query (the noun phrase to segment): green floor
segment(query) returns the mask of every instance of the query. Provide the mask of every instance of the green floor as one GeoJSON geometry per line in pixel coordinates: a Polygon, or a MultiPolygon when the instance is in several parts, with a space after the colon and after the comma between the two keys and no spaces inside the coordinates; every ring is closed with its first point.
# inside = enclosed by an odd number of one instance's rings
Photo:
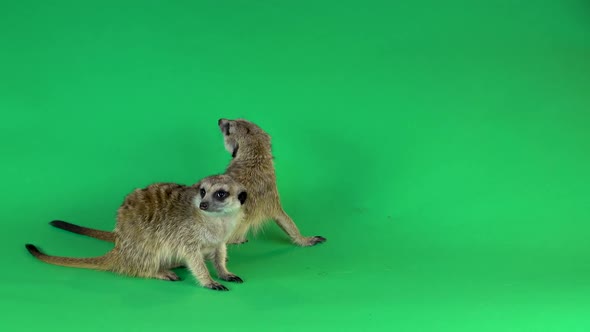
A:
{"type": "Polygon", "coordinates": [[[2,271],[0,282],[0,330],[5,331],[450,331],[489,332],[514,331],[590,332],[590,6],[584,1],[503,1],[419,1],[93,1],[24,1],[0,4],[0,117],[2,205],[2,271]],[[192,184],[202,177],[223,171],[231,157],[225,152],[217,123],[219,117],[244,117],[257,123],[272,134],[279,185],[285,207],[305,235],[324,235],[329,242],[313,248],[294,247],[274,224],[245,245],[231,248],[229,268],[246,281],[223,293],[197,287],[185,269],[178,272],[185,280],[179,283],[127,278],[103,272],[60,267],[42,263],[29,256],[23,245],[30,241],[51,255],[98,256],[111,248],[109,244],[51,228],[47,222],[57,218],[103,229],[112,229],[117,208],[129,191],[160,180],[192,184]]]}

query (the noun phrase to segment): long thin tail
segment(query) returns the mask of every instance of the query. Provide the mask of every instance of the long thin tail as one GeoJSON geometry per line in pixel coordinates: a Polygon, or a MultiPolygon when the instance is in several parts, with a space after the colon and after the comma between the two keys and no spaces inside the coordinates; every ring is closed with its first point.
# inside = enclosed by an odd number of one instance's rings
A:
{"type": "Polygon", "coordinates": [[[91,258],[77,258],[54,256],[47,255],[39,251],[37,247],[31,244],[26,244],[25,246],[28,251],[35,257],[40,260],[47,263],[61,266],[90,269],[101,270],[106,270],[105,261],[106,256],[95,257],[91,258]]]}
{"type": "Polygon", "coordinates": [[[83,235],[94,238],[109,242],[115,242],[115,236],[113,232],[104,231],[76,225],[71,223],[59,220],[55,220],[50,222],[50,226],[51,225],[57,228],[61,229],[78,234],[83,235]]]}

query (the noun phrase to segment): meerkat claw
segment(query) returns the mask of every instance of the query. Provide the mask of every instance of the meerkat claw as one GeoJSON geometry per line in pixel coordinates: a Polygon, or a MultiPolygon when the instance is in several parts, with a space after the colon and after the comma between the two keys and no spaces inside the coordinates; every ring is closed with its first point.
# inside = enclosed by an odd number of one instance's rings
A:
{"type": "Polygon", "coordinates": [[[239,277],[235,275],[227,275],[229,276],[225,276],[222,278],[220,279],[230,282],[243,283],[243,280],[239,277]]]}
{"type": "Polygon", "coordinates": [[[213,283],[213,284],[208,285],[205,287],[213,290],[224,291],[228,291],[229,289],[225,286],[221,284],[217,283],[213,283]]]}
{"type": "Polygon", "coordinates": [[[244,244],[250,241],[246,239],[247,240],[239,240],[227,243],[230,245],[239,245],[244,244]]]}
{"type": "Polygon", "coordinates": [[[324,242],[328,240],[327,239],[321,236],[312,236],[304,239],[306,240],[299,244],[302,246],[314,246],[316,245],[324,242]]]}
{"type": "Polygon", "coordinates": [[[325,242],[328,240],[324,237],[320,236],[315,236],[313,237],[311,243],[312,241],[313,245],[325,242]]]}

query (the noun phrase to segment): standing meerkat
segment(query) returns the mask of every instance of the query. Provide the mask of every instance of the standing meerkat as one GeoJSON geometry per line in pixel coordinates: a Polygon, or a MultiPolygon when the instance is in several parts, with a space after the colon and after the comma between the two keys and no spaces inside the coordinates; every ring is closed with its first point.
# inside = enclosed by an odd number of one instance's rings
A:
{"type": "Polygon", "coordinates": [[[284,210],[281,204],[276,182],[276,178],[271,145],[271,136],[257,125],[244,119],[218,119],[218,125],[223,135],[225,148],[234,157],[224,172],[244,185],[248,193],[249,204],[244,207],[244,218],[237,226],[228,243],[239,244],[246,242],[246,236],[250,228],[258,229],[265,221],[273,220],[291,239],[294,243],[300,246],[312,246],[326,241],[326,237],[318,236],[306,237],[302,236],[295,223],[284,210]]]}
{"type": "MultiPolygon", "coordinates": [[[[218,125],[224,136],[224,144],[227,151],[231,153],[233,158],[226,170],[225,174],[230,176],[244,185],[248,194],[248,203],[244,208],[245,217],[238,225],[228,243],[233,244],[246,243],[246,236],[250,228],[257,228],[269,220],[274,220],[279,227],[289,236],[294,243],[300,246],[312,246],[326,241],[325,237],[319,236],[303,237],[295,224],[282,207],[276,183],[276,178],[272,152],[270,135],[255,124],[249,121],[241,119],[234,120],[224,119],[218,119],[218,125]]],[[[114,242],[114,233],[80,226],[56,219],[50,225],[67,231],[107,241],[114,242]]]]}
{"type": "Polygon", "coordinates": [[[206,265],[206,259],[212,259],[219,278],[226,281],[242,283],[242,279],[226,269],[226,242],[243,216],[243,206],[247,197],[247,192],[241,184],[227,175],[217,175],[204,178],[192,187],[171,183],[156,183],[142,189],[137,189],[128,195],[118,210],[116,227],[113,232],[105,232],[107,241],[115,242],[114,248],[103,256],[90,258],[76,258],[52,256],[41,253],[32,243],[25,246],[33,256],[47,263],[64,266],[108,271],[133,277],[152,278],[173,281],[181,280],[171,269],[185,263],[201,286],[216,290],[228,290],[226,287],[212,279],[206,265]]]}

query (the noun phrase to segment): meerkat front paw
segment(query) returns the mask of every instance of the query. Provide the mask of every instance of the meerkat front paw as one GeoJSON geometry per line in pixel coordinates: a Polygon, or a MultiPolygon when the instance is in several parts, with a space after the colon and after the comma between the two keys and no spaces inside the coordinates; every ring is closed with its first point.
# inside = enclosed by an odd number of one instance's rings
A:
{"type": "Polygon", "coordinates": [[[223,285],[219,283],[215,282],[213,282],[203,287],[207,288],[214,290],[223,291],[228,291],[229,289],[223,285]]]}
{"type": "Polygon", "coordinates": [[[219,278],[226,281],[239,283],[243,283],[243,280],[239,277],[233,274],[227,274],[229,275],[222,276],[219,278]]]}
{"type": "Polygon", "coordinates": [[[303,239],[304,240],[298,243],[301,246],[313,246],[324,242],[328,240],[327,239],[321,236],[314,236],[310,237],[307,237],[303,239]]]}

